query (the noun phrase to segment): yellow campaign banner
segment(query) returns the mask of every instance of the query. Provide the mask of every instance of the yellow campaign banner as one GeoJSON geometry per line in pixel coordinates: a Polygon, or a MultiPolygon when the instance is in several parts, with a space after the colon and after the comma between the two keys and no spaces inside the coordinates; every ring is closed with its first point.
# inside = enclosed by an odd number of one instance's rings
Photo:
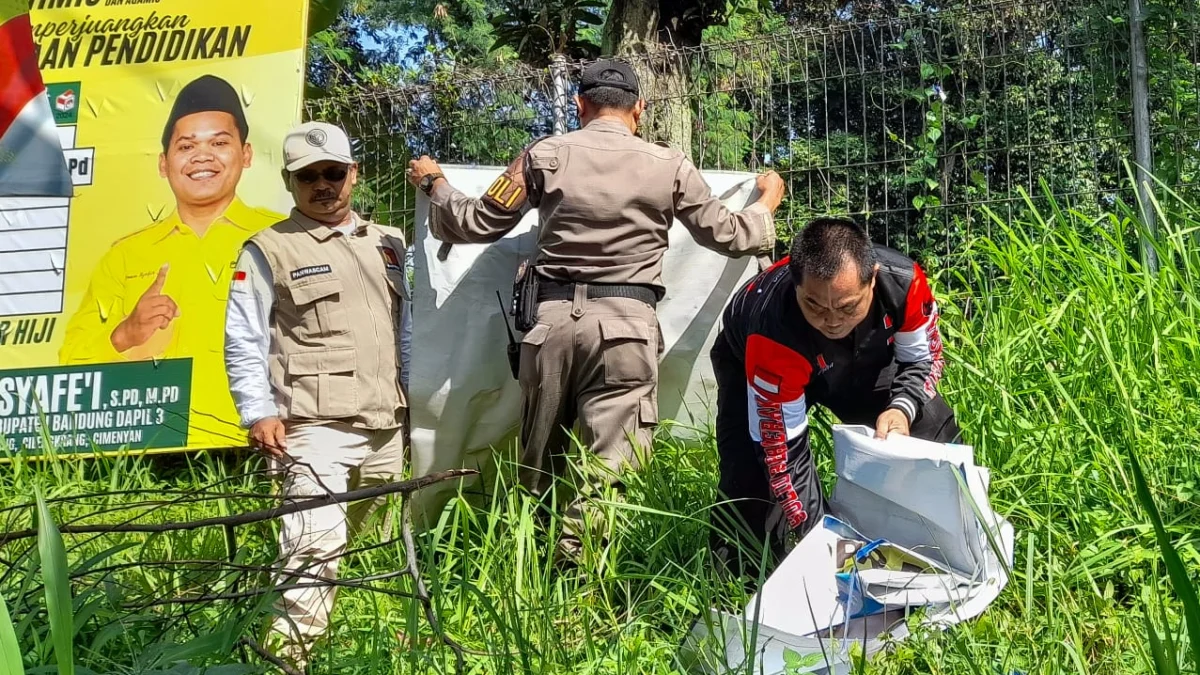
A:
{"type": "Polygon", "coordinates": [[[282,142],[287,130],[301,121],[308,2],[304,0],[34,0],[28,4],[37,61],[73,184],[73,197],[0,197],[0,454],[40,454],[49,440],[59,453],[158,452],[245,445],[223,364],[223,322],[234,262],[245,239],[285,217],[292,203],[280,175],[282,142]]]}

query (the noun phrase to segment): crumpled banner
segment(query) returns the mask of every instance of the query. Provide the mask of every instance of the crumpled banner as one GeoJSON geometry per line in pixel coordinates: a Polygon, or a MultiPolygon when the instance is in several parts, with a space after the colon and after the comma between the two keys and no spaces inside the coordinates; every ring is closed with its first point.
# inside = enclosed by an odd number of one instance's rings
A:
{"type": "Polygon", "coordinates": [[[756,671],[768,675],[798,674],[849,675],[856,649],[869,656],[909,636],[909,614],[921,609],[920,624],[941,630],[983,614],[1005,588],[1012,568],[1015,533],[1012,524],[992,509],[989,498],[990,471],[976,464],[972,446],[936,443],[894,433],[880,441],[869,426],[833,424],[835,483],[827,516],[792,549],[742,611],[736,614],[713,609],[695,622],[682,650],[683,661],[696,673],[723,673],[743,663],[753,651],[756,671]],[[882,552],[871,561],[872,551],[882,552]]]}

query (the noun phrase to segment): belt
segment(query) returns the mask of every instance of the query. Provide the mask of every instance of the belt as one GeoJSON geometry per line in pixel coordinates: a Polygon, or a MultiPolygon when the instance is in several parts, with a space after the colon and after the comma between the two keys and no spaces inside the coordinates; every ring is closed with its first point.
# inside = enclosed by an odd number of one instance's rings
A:
{"type": "MultiPolygon", "coordinates": [[[[630,284],[587,284],[586,298],[590,299],[609,298],[617,297],[638,300],[656,309],[658,295],[655,290],[647,286],[630,284]]],[[[563,282],[542,279],[539,284],[537,302],[556,300],[572,300],[574,296],[576,283],[572,282],[563,282]]]]}

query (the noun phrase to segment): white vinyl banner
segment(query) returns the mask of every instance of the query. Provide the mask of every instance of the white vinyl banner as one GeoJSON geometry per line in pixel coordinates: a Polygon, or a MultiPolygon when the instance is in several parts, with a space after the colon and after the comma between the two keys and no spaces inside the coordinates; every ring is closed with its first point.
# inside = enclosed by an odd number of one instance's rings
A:
{"type": "MultiPolygon", "coordinates": [[[[507,449],[515,441],[520,420],[520,387],[510,372],[506,354],[512,286],[518,266],[533,250],[538,232],[537,211],[531,211],[510,233],[494,244],[453,245],[444,260],[437,259],[443,243],[431,237],[427,225],[429,201],[420,194],[415,213],[412,355],[409,390],[413,477],[458,467],[488,471],[494,450],[507,449]]],[[[660,365],[659,418],[690,426],[708,426],[716,402],[716,388],[708,356],[721,314],[731,295],[760,269],[755,257],[729,258],[698,246],[684,226],[676,222],[670,231],[670,247],[664,258],[663,278],[667,292],[657,311],[666,346],[660,365]]],[[[704,172],[705,180],[728,208],[739,210],[757,198],[754,173],[704,172]]],[[[451,185],[471,196],[482,196],[504,167],[470,167],[446,165],[441,168],[451,185]]],[[[415,494],[414,517],[427,526],[458,486],[450,481],[415,494]]]]}

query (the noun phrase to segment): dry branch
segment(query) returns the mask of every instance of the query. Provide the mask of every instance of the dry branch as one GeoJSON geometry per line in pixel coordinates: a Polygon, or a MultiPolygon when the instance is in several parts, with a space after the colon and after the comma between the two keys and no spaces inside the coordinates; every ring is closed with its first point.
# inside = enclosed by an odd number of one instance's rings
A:
{"type": "MultiPolygon", "coordinates": [[[[84,525],[65,525],[58,528],[62,534],[104,534],[120,532],[137,533],[157,533],[192,530],[217,526],[239,526],[274,519],[281,516],[334,504],[365,500],[396,493],[408,494],[439,482],[477,474],[476,470],[456,469],[431,474],[412,480],[391,483],[340,493],[333,493],[312,497],[271,508],[223,517],[216,517],[187,522],[153,524],[84,525]]],[[[0,546],[12,541],[37,537],[37,530],[31,528],[0,534],[0,546]]]]}

